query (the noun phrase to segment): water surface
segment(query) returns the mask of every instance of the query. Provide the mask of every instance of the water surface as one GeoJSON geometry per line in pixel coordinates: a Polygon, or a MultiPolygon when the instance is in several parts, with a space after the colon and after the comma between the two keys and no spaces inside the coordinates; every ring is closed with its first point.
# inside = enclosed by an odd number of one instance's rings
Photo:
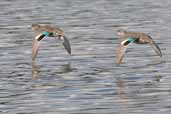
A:
{"type": "Polygon", "coordinates": [[[171,49],[170,45],[171,41],[170,23],[171,15],[171,4],[170,0],[145,0],[141,1],[133,0],[124,1],[112,0],[46,0],[42,1],[40,0],[1,0],[0,5],[0,56],[0,113],[5,114],[94,114],[143,114],[147,113],[164,114],[170,114],[171,110],[171,54],[171,49]],[[132,31],[139,31],[147,33],[152,36],[161,48],[163,55],[162,60],[157,56],[150,46],[146,45],[131,45],[125,58],[125,63],[119,66],[115,62],[115,50],[118,42],[115,32],[118,28],[123,28],[132,31]],[[72,47],[72,56],[68,55],[59,41],[52,38],[45,38],[42,42],[42,46],[36,61],[33,65],[31,59],[32,38],[34,34],[31,30],[31,23],[46,23],[61,27],[65,32],[66,36],[70,39],[72,47]]]}

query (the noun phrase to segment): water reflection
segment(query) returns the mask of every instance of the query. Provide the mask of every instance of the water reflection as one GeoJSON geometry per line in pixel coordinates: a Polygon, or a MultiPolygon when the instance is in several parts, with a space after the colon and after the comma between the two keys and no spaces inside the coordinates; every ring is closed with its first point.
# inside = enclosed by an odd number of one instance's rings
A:
{"type": "Polygon", "coordinates": [[[160,98],[157,91],[158,91],[158,86],[160,85],[160,81],[158,80],[161,80],[162,76],[156,75],[155,77],[154,75],[154,80],[148,81],[148,80],[142,83],[136,83],[136,81],[133,85],[133,82],[131,80],[127,79],[118,78],[116,79],[117,89],[118,101],[121,106],[122,109],[121,109],[124,114],[129,113],[133,113],[134,111],[133,109],[139,110],[144,109],[148,109],[147,105],[150,105],[151,107],[155,107],[161,99],[160,98]]]}
{"type": "Polygon", "coordinates": [[[158,67],[162,65],[162,64],[166,62],[164,61],[153,61],[144,65],[141,64],[139,67],[138,64],[135,66],[130,67],[133,69],[140,69],[154,67],[158,67]]]}
{"type": "MultiPolygon", "coordinates": [[[[70,63],[69,62],[66,64],[64,64],[60,66],[59,65],[56,67],[60,67],[56,70],[58,71],[53,71],[57,74],[63,74],[71,72],[74,70],[76,70],[72,68],[70,63]]],[[[39,77],[42,70],[40,69],[44,69],[42,68],[46,66],[41,66],[36,64],[36,62],[33,62],[32,65],[32,77],[33,79],[37,79],[39,77]]],[[[51,71],[50,71],[48,72],[53,72],[51,71]]]]}
{"type": "Polygon", "coordinates": [[[1,67],[0,72],[0,102],[0,112],[7,114],[54,114],[58,113],[63,114],[123,114],[142,114],[146,113],[165,114],[170,114],[171,95],[171,73],[170,68],[171,64],[170,41],[170,22],[171,0],[162,1],[158,0],[139,1],[135,0],[122,1],[116,0],[57,0],[42,2],[39,0],[1,0],[0,4],[1,8],[0,13],[0,31],[1,35],[0,46],[0,63],[1,67]],[[152,50],[145,46],[130,49],[124,60],[127,61],[119,66],[114,63],[115,55],[115,48],[117,45],[117,39],[113,29],[127,26],[130,31],[136,31],[148,33],[154,37],[156,42],[160,42],[160,46],[162,50],[165,61],[159,60],[152,50]],[[70,58],[61,48],[57,50],[56,46],[63,46],[57,43],[52,39],[45,39],[41,42],[40,59],[31,65],[30,59],[31,53],[32,32],[29,26],[34,23],[49,23],[63,28],[70,40],[72,45],[73,54],[70,58]],[[160,31],[161,35],[155,35],[160,31]]]}
{"type": "Polygon", "coordinates": [[[58,71],[55,72],[58,74],[63,74],[68,73],[73,71],[75,69],[72,68],[70,63],[66,63],[68,64],[65,64],[61,66],[60,67],[58,71]]]}
{"type": "Polygon", "coordinates": [[[118,88],[117,91],[117,92],[119,96],[122,100],[120,101],[125,101],[123,102],[127,101],[128,97],[126,94],[126,87],[127,89],[125,80],[121,79],[117,79],[116,83],[118,88]]]}
{"type": "Polygon", "coordinates": [[[40,71],[40,66],[36,65],[36,63],[34,61],[32,64],[32,78],[35,79],[39,77],[40,71]]]}

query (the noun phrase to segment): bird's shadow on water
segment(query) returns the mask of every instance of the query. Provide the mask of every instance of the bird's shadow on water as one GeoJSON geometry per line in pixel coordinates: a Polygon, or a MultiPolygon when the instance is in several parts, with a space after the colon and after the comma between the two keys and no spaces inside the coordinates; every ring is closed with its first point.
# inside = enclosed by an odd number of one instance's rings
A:
{"type": "MultiPolygon", "coordinates": [[[[161,66],[161,68],[163,64],[167,62],[163,60],[159,61],[153,61],[153,62],[141,65],[141,63],[139,64],[133,64],[129,65],[131,64],[125,62],[122,64],[116,64],[115,67],[121,70],[126,71],[126,73],[129,73],[138,72],[138,70],[140,70],[144,68],[149,68],[147,67],[156,66],[154,67],[159,66],[161,66]],[[128,70],[123,70],[123,69],[127,69],[128,70]]],[[[121,72],[123,73],[116,74],[118,75],[125,74],[125,72],[121,72]]]]}
{"type": "Polygon", "coordinates": [[[137,109],[141,108],[146,106],[146,104],[157,103],[159,99],[160,100],[161,100],[159,96],[158,98],[157,95],[154,99],[153,96],[149,95],[148,94],[152,91],[148,91],[148,89],[150,89],[157,92],[158,89],[157,89],[160,84],[159,80],[157,79],[161,79],[161,76],[157,76],[156,74],[155,78],[156,79],[152,81],[154,82],[148,83],[150,82],[145,82],[143,81],[142,83],[136,82],[132,82],[126,79],[122,78],[116,78],[116,87],[117,85],[116,93],[118,97],[117,96],[119,105],[120,103],[121,109],[121,110],[126,111],[130,109],[130,108],[137,109]]]}
{"type": "MultiPolygon", "coordinates": [[[[35,79],[39,78],[41,75],[40,73],[44,71],[42,70],[44,66],[45,67],[46,66],[37,65],[34,61],[32,64],[32,78],[35,79]]],[[[70,63],[69,62],[65,64],[60,66],[60,68],[58,68],[58,69],[54,71],[56,75],[57,74],[65,74],[73,71],[75,69],[72,68],[70,63]]]]}
{"type": "Polygon", "coordinates": [[[137,66],[137,65],[130,68],[136,69],[139,69],[148,67],[153,66],[159,66],[167,62],[163,60],[159,61],[155,61],[141,66],[137,66]]]}
{"type": "MultiPolygon", "coordinates": [[[[129,70],[122,70],[122,72],[117,74],[116,74],[115,78],[117,87],[117,90],[116,90],[118,97],[122,100],[119,100],[123,102],[120,102],[124,107],[125,108],[129,107],[129,103],[132,102],[139,102],[138,98],[139,99],[144,99],[140,97],[142,96],[140,95],[144,95],[143,90],[145,88],[157,88],[160,84],[162,80],[164,77],[164,75],[157,72],[155,73],[150,74],[151,76],[150,75],[150,80],[146,79],[149,78],[149,77],[142,77],[142,75],[144,75],[142,71],[141,73],[141,69],[143,69],[147,67],[156,66],[161,65],[165,63],[165,61],[157,61],[159,62],[155,62],[143,65],[139,65],[133,66],[134,67],[125,64],[121,65],[115,65],[120,69],[128,69],[129,67],[129,70]],[[137,77],[136,75],[138,73],[141,75],[137,77]],[[131,69],[135,69],[136,70],[131,70],[131,69]]],[[[146,75],[148,75],[147,73],[146,75]]],[[[149,97],[150,99],[150,96],[149,97]]]]}
{"type": "MultiPolygon", "coordinates": [[[[165,76],[162,72],[158,70],[163,66],[163,64],[167,63],[164,61],[154,61],[156,62],[146,64],[144,65],[128,66],[130,65],[117,65],[117,67],[121,70],[123,71],[119,73],[117,73],[115,78],[121,80],[119,79],[126,80],[132,82],[136,80],[138,80],[144,83],[139,85],[143,85],[143,87],[152,86],[157,86],[162,80],[165,76]],[[150,70],[151,67],[155,67],[153,68],[150,70]],[[144,71],[148,70],[147,71],[147,72],[144,71]],[[126,69],[128,70],[125,70],[126,69]]],[[[123,81],[121,82],[126,82],[124,81],[123,81]]]]}

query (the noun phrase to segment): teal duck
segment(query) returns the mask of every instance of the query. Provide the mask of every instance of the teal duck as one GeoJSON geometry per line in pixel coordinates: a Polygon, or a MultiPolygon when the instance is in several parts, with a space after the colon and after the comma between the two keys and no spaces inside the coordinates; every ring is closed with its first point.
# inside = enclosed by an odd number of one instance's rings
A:
{"type": "Polygon", "coordinates": [[[61,28],[54,27],[50,25],[44,24],[32,24],[32,29],[37,35],[33,38],[32,47],[32,60],[35,60],[36,57],[40,46],[40,42],[43,38],[48,37],[55,37],[59,39],[61,41],[62,41],[64,47],[69,54],[71,54],[71,48],[70,43],[66,36],[64,34],[63,30],[59,29],[61,28]]]}
{"type": "Polygon", "coordinates": [[[116,62],[117,64],[121,64],[126,50],[127,49],[129,44],[133,43],[140,44],[149,44],[160,57],[162,57],[162,55],[161,51],[159,47],[152,38],[153,37],[151,37],[148,35],[144,33],[138,32],[130,32],[123,30],[118,30],[117,33],[118,37],[119,35],[119,40],[120,40],[119,44],[116,50],[116,62]]]}

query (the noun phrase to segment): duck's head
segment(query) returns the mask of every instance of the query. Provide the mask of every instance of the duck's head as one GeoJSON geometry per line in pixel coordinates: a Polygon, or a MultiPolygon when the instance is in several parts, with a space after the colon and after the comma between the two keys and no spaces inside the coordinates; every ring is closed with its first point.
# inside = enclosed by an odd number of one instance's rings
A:
{"type": "Polygon", "coordinates": [[[117,30],[117,35],[120,36],[124,36],[126,32],[125,30],[121,29],[119,30],[117,30]]]}
{"type": "Polygon", "coordinates": [[[32,24],[32,29],[33,31],[37,31],[40,27],[40,25],[38,24],[32,24]]]}

